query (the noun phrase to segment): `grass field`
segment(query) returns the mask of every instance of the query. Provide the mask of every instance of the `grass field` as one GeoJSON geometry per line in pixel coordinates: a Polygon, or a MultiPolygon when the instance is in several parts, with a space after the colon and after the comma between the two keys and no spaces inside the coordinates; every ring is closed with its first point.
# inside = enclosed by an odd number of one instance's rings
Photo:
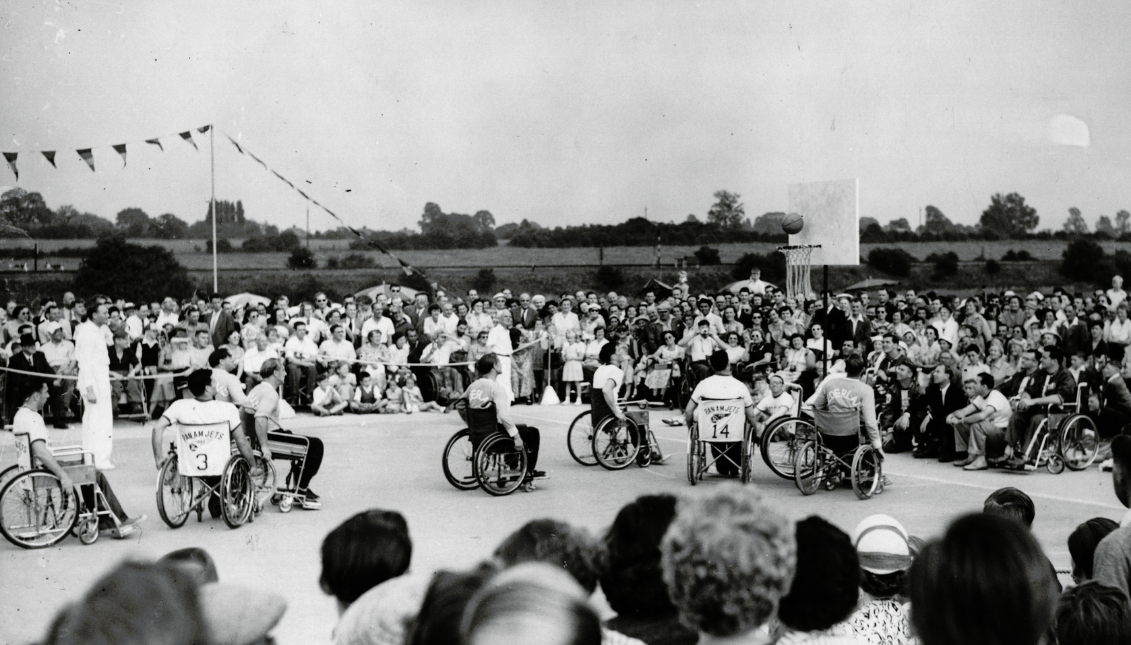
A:
{"type": "MultiPolygon", "coordinates": [[[[504,246],[488,249],[394,251],[397,255],[412,265],[423,267],[469,267],[594,266],[601,264],[601,251],[596,248],[531,249],[504,246]]],[[[900,246],[921,261],[933,253],[955,252],[963,262],[981,258],[998,260],[1009,250],[1025,250],[1038,260],[1059,260],[1067,243],[1060,241],[1031,241],[966,242],[935,242],[904,244],[861,245],[861,255],[866,258],[869,251],[877,246],[900,246]]],[[[201,240],[134,240],[140,244],[156,244],[171,249],[183,265],[191,271],[212,270],[212,255],[204,252],[205,242],[201,240]]],[[[232,253],[219,255],[219,267],[223,269],[285,269],[287,253],[266,253],[254,254],[232,253]]],[[[655,247],[622,247],[604,248],[603,263],[617,265],[649,265],[655,261],[655,247]]],[[[778,245],[768,243],[715,245],[724,264],[732,263],[744,253],[772,254],[778,245]]],[[[350,252],[348,240],[311,240],[311,247],[322,267],[331,256],[343,257],[350,252]]],[[[50,251],[61,248],[78,248],[93,246],[94,240],[46,240],[39,243],[41,250],[50,251]]],[[[697,246],[664,246],[661,258],[668,267],[678,258],[693,255],[697,246]]],[[[31,245],[27,240],[1,239],[0,244],[0,269],[8,268],[2,248],[25,248],[31,245]]],[[[394,268],[398,265],[388,256],[376,251],[365,252],[381,267],[394,268]]],[[[78,258],[51,258],[40,263],[61,264],[65,270],[78,268],[78,258]]],[[[1131,243],[1103,242],[1102,246],[1110,253],[1118,249],[1131,250],[1131,243]]],[[[237,247],[243,240],[231,240],[237,247]]]]}

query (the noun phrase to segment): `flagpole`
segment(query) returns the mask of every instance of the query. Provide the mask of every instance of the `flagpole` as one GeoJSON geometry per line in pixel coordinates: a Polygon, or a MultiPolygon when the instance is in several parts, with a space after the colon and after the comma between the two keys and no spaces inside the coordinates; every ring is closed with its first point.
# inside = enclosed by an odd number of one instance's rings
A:
{"type": "Polygon", "coordinates": [[[218,265],[217,252],[218,254],[217,226],[216,222],[217,216],[215,205],[215,169],[214,146],[214,137],[215,129],[214,124],[209,128],[210,138],[211,176],[211,199],[210,206],[212,225],[212,243],[214,284],[213,292],[218,293],[218,265]]]}

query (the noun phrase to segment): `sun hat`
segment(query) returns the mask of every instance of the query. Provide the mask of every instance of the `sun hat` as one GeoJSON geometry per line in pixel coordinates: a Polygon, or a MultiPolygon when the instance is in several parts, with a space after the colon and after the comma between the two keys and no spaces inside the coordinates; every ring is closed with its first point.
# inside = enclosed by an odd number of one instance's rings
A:
{"type": "Polygon", "coordinates": [[[907,532],[900,522],[887,515],[877,514],[866,518],[857,525],[853,533],[852,540],[857,550],[862,569],[875,574],[884,575],[909,569],[912,563],[912,553],[907,532]]]}

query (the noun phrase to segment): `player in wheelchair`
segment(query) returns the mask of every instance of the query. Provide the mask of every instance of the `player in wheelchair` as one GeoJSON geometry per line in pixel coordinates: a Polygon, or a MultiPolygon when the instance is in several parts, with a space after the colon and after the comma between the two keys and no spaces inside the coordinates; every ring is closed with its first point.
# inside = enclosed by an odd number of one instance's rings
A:
{"type": "Polygon", "coordinates": [[[48,433],[41,412],[49,396],[48,382],[38,379],[27,379],[13,398],[21,403],[12,420],[17,458],[16,474],[0,487],[0,531],[12,543],[25,548],[39,548],[56,544],[75,528],[82,542],[91,544],[103,530],[118,539],[124,539],[137,531],[145,516],[128,517],[103,473],[88,463],[89,454],[77,449],[61,448],[54,452],[49,445],[48,433]]]}
{"type": "MultiPolygon", "coordinates": [[[[699,381],[684,412],[685,421],[690,431],[692,442],[689,446],[688,477],[693,486],[713,463],[718,474],[727,477],[749,476],[751,447],[748,434],[752,431],[757,418],[751,394],[745,384],[731,376],[729,357],[726,351],[719,349],[708,356],[709,366],[715,373],[699,381]],[[732,432],[729,421],[722,426],[728,435],[721,438],[713,435],[718,432],[718,425],[710,438],[706,436],[706,428],[699,428],[698,409],[711,402],[741,403],[744,420],[736,425],[744,426],[742,433],[732,432]],[[710,443],[712,456],[708,460],[703,444],[710,443]]],[[[729,405],[711,416],[728,415],[738,412],[729,405]]]]}
{"type": "Polygon", "coordinates": [[[497,357],[493,352],[479,358],[475,366],[480,377],[470,385],[459,400],[459,411],[468,423],[468,428],[457,433],[447,443],[443,461],[445,474],[452,485],[464,491],[479,486],[492,495],[506,495],[521,487],[528,492],[535,490],[533,480],[547,478],[546,473],[536,469],[540,443],[540,434],[537,428],[514,423],[511,417],[509,394],[497,381],[500,370],[497,357]],[[465,467],[470,464],[470,474],[465,467]]]}
{"type": "Polygon", "coordinates": [[[1012,412],[1006,432],[1006,444],[1002,458],[988,460],[990,464],[999,465],[1003,464],[1008,468],[1033,470],[1047,460],[1044,449],[1049,441],[1047,435],[1051,426],[1054,431],[1058,428],[1049,421],[1049,415],[1064,411],[1065,405],[1075,406],[1076,383],[1071,373],[1062,366],[1063,355],[1058,347],[1049,345],[1041,348],[1038,368],[1015,400],[1011,401],[1012,412]]]}
{"type": "Polygon", "coordinates": [[[856,353],[845,358],[845,376],[832,375],[822,383],[806,403],[813,408],[817,436],[802,446],[795,456],[794,470],[795,482],[803,494],[810,495],[823,485],[828,489],[833,489],[846,479],[850,479],[858,498],[865,499],[883,491],[884,481],[882,470],[883,452],[881,435],[877,422],[874,391],[863,380],[867,366],[866,360],[856,353]],[[866,442],[861,441],[861,429],[866,433],[866,442]]]}

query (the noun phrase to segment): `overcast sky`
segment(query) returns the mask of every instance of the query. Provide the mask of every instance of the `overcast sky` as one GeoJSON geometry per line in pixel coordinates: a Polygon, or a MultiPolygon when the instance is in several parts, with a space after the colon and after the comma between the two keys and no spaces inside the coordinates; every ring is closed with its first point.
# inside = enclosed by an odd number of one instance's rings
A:
{"type": "MultiPolygon", "coordinates": [[[[1127,118],[1131,94],[1131,3],[967,0],[946,2],[708,2],[579,1],[214,2],[6,1],[0,11],[0,151],[19,152],[20,180],[0,163],[0,189],[16,185],[42,193],[51,208],[65,203],[108,217],[130,205],[195,221],[204,214],[209,196],[208,138],[197,135],[199,153],[174,135],[212,122],[354,225],[388,229],[414,226],[428,200],[451,212],[490,210],[499,224],[527,218],[548,226],[618,221],[647,212],[651,219],[681,221],[691,212],[703,218],[719,188],[740,193],[750,216],[786,208],[788,183],[859,177],[861,216],[917,219],[922,206],[934,204],[956,222],[975,223],[994,192],[1019,192],[1039,211],[1042,226],[1060,227],[1070,206],[1079,206],[1088,222],[1130,207],[1131,136],[1127,118]],[[73,150],[93,146],[97,171],[92,173],[73,150]],[[128,167],[109,146],[130,143],[128,167]],[[52,169],[37,150],[56,149],[58,169],[52,169]],[[165,152],[141,142],[161,135],[165,152]]],[[[216,198],[243,200],[248,216],[284,227],[305,224],[303,200],[216,134],[216,198]]],[[[328,215],[311,210],[313,229],[336,226],[328,215]]]]}

